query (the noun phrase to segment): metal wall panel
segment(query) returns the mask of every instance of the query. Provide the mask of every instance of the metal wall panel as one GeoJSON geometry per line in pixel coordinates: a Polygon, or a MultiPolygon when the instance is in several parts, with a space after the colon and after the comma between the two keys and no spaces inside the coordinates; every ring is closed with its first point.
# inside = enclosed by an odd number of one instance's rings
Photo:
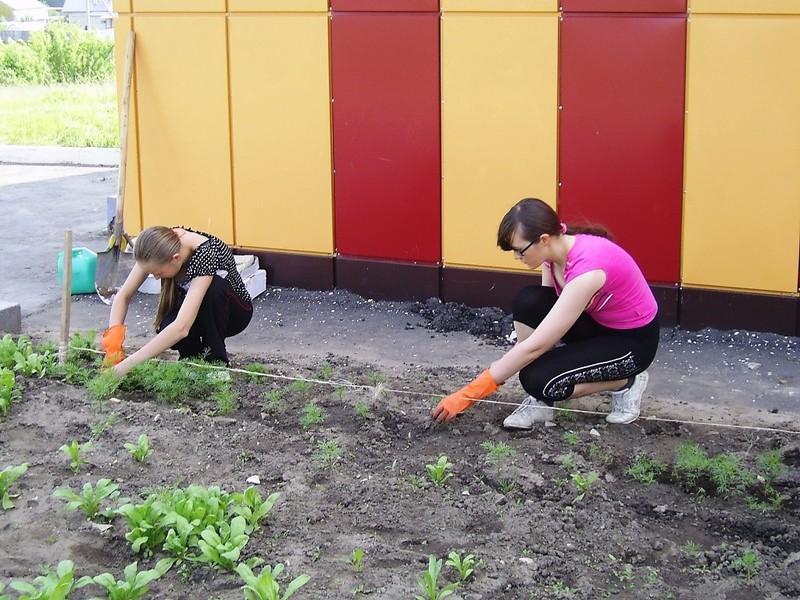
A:
{"type": "Polygon", "coordinates": [[[442,20],[442,214],[443,258],[444,264],[509,269],[524,268],[496,246],[497,228],[502,217],[513,204],[524,197],[537,196],[555,206],[556,182],[558,50],[558,13],[549,13],[444,13],[442,20]]]}
{"type": "Polygon", "coordinates": [[[800,17],[736,15],[693,15],[689,30],[686,148],[686,189],[683,240],[683,277],[684,285],[770,292],[796,293],[798,280],[798,249],[800,245],[800,46],[800,17]]]}
{"type": "Polygon", "coordinates": [[[139,132],[139,157],[141,173],[142,220],[143,227],[158,224],[191,226],[218,236],[229,243],[233,241],[227,59],[225,17],[213,15],[136,16],[136,84],[139,132]]]}
{"type": "Polygon", "coordinates": [[[328,52],[328,17],[326,13],[300,14],[274,13],[231,17],[229,21],[231,124],[236,244],[251,248],[333,254],[333,234],[330,114],[328,52]]]}
{"type": "Polygon", "coordinates": [[[561,0],[561,7],[564,12],[620,13],[685,13],[687,8],[687,0],[561,0]]]}
{"type": "Polygon", "coordinates": [[[681,224],[686,20],[683,16],[645,15],[565,15],[562,24],[561,51],[561,105],[559,143],[559,212],[567,222],[599,222],[611,230],[617,241],[635,257],[650,282],[677,283],[680,278],[681,224]]]}
{"type": "Polygon", "coordinates": [[[209,12],[225,14],[226,9],[226,4],[225,0],[132,0],[133,10],[136,13],[190,13],[209,12]]]}
{"type": "Polygon", "coordinates": [[[438,263],[440,259],[440,141],[439,94],[439,13],[334,13],[331,24],[335,206],[335,243],[337,252],[349,256],[438,263]]]}
{"type": "Polygon", "coordinates": [[[331,0],[331,10],[334,12],[348,11],[353,12],[439,12],[439,0],[331,0]]]}

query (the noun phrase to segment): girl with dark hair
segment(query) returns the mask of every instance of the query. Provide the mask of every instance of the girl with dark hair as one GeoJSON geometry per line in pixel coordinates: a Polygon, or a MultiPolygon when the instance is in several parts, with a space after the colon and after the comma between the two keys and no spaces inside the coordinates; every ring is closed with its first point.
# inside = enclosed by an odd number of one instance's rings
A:
{"type": "Polygon", "coordinates": [[[504,427],[528,429],[551,418],[555,402],[602,392],[610,392],[613,410],[605,419],[611,423],[630,423],[639,417],[642,396],[648,381],[647,369],[655,358],[660,333],[657,303],[641,271],[631,256],[612,241],[605,229],[571,227],[562,223],[553,209],[540,199],[528,198],[520,201],[505,215],[499,226],[497,243],[504,251],[513,251],[516,258],[532,269],[542,266],[542,286],[526,286],[515,297],[512,307],[517,342],[514,347],[465,387],[442,400],[433,411],[432,418],[441,424],[492,393],[516,372],[524,389],[529,395],[503,423],[504,427]]]}
{"type": "Polygon", "coordinates": [[[156,226],[145,229],[135,240],[134,251],[135,266],[114,299],[109,319],[109,327],[102,336],[102,346],[106,353],[106,363],[113,366],[115,373],[122,378],[138,363],[157,356],[169,348],[178,350],[180,358],[201,358],[229,363],[224,339],[242,332],[250,322],[253,312],[252,300],[238,272],[231,249],[215,236],[186,228],[156,226]],[[126,331],[124,323],[132,297],[151,273],[162,284],[154,325],[157,335],[140,349],[125,359],[122,347],[126,331]]]}

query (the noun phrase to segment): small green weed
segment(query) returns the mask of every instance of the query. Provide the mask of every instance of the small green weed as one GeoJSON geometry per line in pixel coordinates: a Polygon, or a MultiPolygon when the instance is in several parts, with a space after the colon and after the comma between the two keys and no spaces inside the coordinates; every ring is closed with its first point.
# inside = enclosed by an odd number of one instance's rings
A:
{"type": "Polygon", "coordinates": [[[328,415],[324,407],[321,406],[314,403],[308,403],[303,408],[303,414],[300,419],[300,423],[304,429],[309,429],[325,422],[328,415]]]}
{"type": "Polygon", "coordinates": [[[263,364],[257,363],[251,363],[244,366],[243,370],[249,374],[245,376],[252,382],[256,383],[264,379],[263,374],[268,373],[268,369],[263,364]]]}
{"type": "Polygon", "coordinates": [[[377,371],[372,370],[365,372],[365,380],[368,386],[376,386],[386,381],[387,379],[384,375],[377,371]]]}
{"type": "Polygon", "coordinates": [[[575,432],[570,430],[563,433],[563,438],[566,443],[571,446],[576,446],[580,444],[580,438],[579,434],[575,432]]]}
{"type": "Polygon", "coordinates": [[[299,398],[304,398],[311,392],[312,385],[309,381],[297,379],[287,386],[287,392],[299,398]]]}
{"type": "Polygon", "coordinates": [[[263,398],[266,400],[262,406],[262,411],[266,414],[276,416],[283,412],[285,408],[285,403],[283,399],[285,391],[281,389],[276,389],[274,390],[270,390],[263,393],[263,398]]]}
{"type": "Polygon", "coordinates": [[[137,444],[129,443],[124,443],[124,448],[129,451],[135,460],[140,463],[144,463],[147,458],[152,455],[154,451],[149,444],[149,437],[145,434],[141,434],[138,438],[137,444]]]}
{"type": "Polygon", "coordinates": [[[319,440],[317,443],[317,450],[313,457],[318,467],[324,470],[334,470],[344,453],[338,442],[334,440],[319,440]]]}
{"type": "Polygon", "coordinates": [[[633,480],[640,483],[651,484],[657,481],[659,477],[666,471],[667,465],[662,462],[644,455],[637,455],[632,465],[625,470],[625,474],[633,480]]]}
{"type": "Polygon", "coordinates": [[[351,554],[350,563],[354,569],[359,572],[363,570],[363,562],[365,554],[364,550],[360,548],[355,548],[351,554]]]}
{"type": "Polygon", "coordinates": [[[743,552],[742,556],[738,558],[734,561],[732,566],[741,571],[742,577],[748,581],[752,581],[757,576],[759,567],[761,563],[759,555],[749,548],[743,552]]]}
{"type": "Polygon", "coordinates": [[[443,455],[438,460],[436,464],[426,464],[426,471],[431,481],[438,487],[442,487],[450,479],[452,475],[448,470],[454,465],[448,461],[447,457],[443,455]]]}
{"type": "Polygon", "coordinates": [[[594,482],[598,479],[598,474],[595,472],[591,472],[585,477],[579,473],[573,473],[571,476],[573,482],[579,490],[579,494],[573,499],[572,504],[576,504],[583,500],[594,482]]]}
{"type": "Polygon", "coordinates": [[[576,466],[574,453],[568,451],[567,453],[556,456],[556,460],[565,470],[572,471],[576,466]]]}
{"type": "Polygon", "coordinates": [[[516,456],[516,450],[504,441],[495,442],[491,441],[486,441],[481,443],[481,447],[487,450],[486,461],[490,463],[497,463],[503,458],[516,456]]]}
{"type": "Polygon", "coordinates": [[[359,401],[354,405],[354,409],[362,424],[362,426],[366,427],[372,419],[373,417],[369,403],[365,401],[359,401]]]}
{"type": "Polygon", "coordinates": [[[317,375],[317,379],[324,380],[330,380],[333,374],[334,367],[328,362],[323,362],[320,366],[317,375]]]}
{"type": "Polygon", "coordinates": [[[10,465],[4,468],[0,473],[0,504],[3,510],[9,510],[15,506],[11,500],[11,497],[9,492],[10,488],[18,478],[28,470],[28,462],[17,466],[10,465]]]}
{"type": "Polygon", "coordinates": [[[88,389],[90,397],[95,401],[100,403],[104,402],[114,395],[121,385],[123,380],[117,377],[112,370],[106,370],[99,373],[90,380],[86,382],[86,388],[88,389]]]}

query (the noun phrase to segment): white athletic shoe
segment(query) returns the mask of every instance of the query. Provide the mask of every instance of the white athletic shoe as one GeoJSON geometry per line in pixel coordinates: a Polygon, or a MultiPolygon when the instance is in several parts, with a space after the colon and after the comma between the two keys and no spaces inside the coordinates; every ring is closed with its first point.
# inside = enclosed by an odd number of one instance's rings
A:
{"type": "Polygon", "coordinates": [[[645,371],[636,375],[634,383],[630,388],[610,393],[612,401],[612,412],[605,417],[607,422],[615,424],[627,424],[633,422],[639,417],[640,413],[641,400],[649,379],[649,374],[645,371]]]}
{"type": "Polygon", "coordinates": [[[503,421],[503,426],[507,428],[524,429],[531,429],[535,423],[543,423],[552,419],[554,409],[542,401],[537,400],[529,396],[503,421]]]}

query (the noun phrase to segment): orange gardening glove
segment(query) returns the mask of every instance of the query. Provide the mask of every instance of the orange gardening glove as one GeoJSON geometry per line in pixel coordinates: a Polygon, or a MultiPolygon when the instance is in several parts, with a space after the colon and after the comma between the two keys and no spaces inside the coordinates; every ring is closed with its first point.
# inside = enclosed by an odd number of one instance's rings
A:
{"type": "Polygon", "coordinates": [[[457,392],[448,396],[441,401],[432,412],[432,418],[438,423],[443,423],[453,418],[461,412],[472,406],[475,402],[488,396],[498,390],[499,387],[492,377],[488,369],[487,369],[467,385],[457,392]]]}
{"type": "Polygon", "coordinates": [[[108,328],[102,335],[101,346],[105,352],[104,367],[113,366],[118,364],[124,359],[123,344],[126,333],[126,327],[122,323],[108,328]]]}

